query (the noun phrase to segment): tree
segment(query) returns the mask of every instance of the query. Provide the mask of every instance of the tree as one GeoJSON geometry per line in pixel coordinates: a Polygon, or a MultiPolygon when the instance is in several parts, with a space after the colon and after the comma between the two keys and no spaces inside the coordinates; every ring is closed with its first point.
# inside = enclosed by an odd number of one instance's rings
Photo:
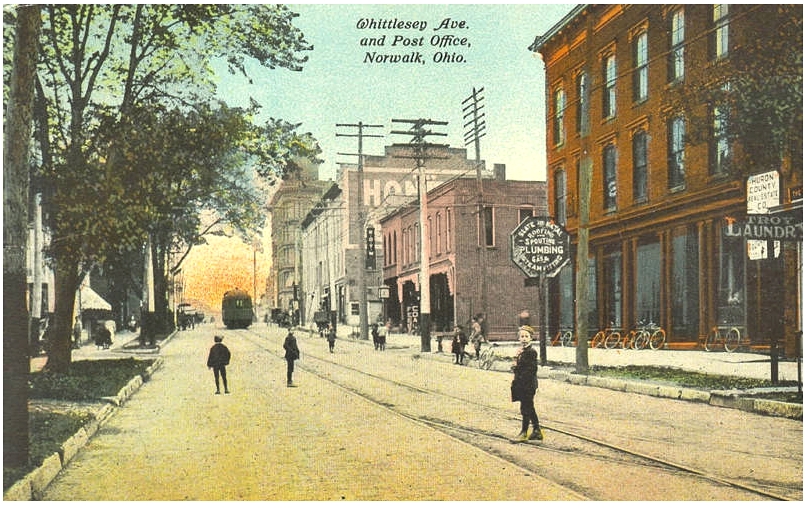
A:
{"type": "Polygon", "coordinates": [[[32,5],[18,8],[13,47],[12,69],[4,123],[3,191],[4,197],[3,227],[4,239],[3,268],[3,342],[4,432],[3,467],[22,467],[28,463],[28,380],[30,366],[28,342],[26,259],[29,157],[33,111],[33,87],[37,61],[40,24],[40,8],[32,5]]]}
{"type": "MultiPolygon", "coordinates": [[[[40,62],[37,91],[42,108],[38,110],[39,145],[43,179],[47,184],[45,207],[53,241],[49,254],[55,269],[56,310],[46,369],[63,372],[70,366],[70,329],[73,312],[73,296],[83,275],[112,251],[134,247],[143,223],[166,215],[166,210],[150,208],[127,194],[135,187],[126,185],[126,178],[135,178],[134,172],[119,173],[126,152],[119,139],[104,139],[103,133],[113,125],[135,127],[139,108],[159,104],[187,110],[212,98],[215,86],[208,62],[216,58],[224,58],[233,72],[245,73],[245,61],[251,58],[267,68],[281,67],[299,71],[307,58],[301,54],[311,48],[291,21],[297,16],[284,6],[159,4],[153,5],[50,5],[43,8],[43,56],[40,62]]],[[[154,183],[153,166],[137,168],[147,173],[144,184],[154,183]]],[[[283,174],[287,165],[278,164],[266,173],[283,174]]]]}
{"type": "MultiPolygon", "coordinates": [[[[702,67],[692,66],[688,82],[671,89],[663,116],[683,115],[691,127],[686,140],[692,144],[706,143],[712,135],[713,122],[708,120],[714,107],[729,113],[720,116],[716,127],[724,131],[742,149],[733,155],[740,163],[732,167],[739,175],[780,168],[784,160],[795,166],[802,162],[803,48],[803,5],[760,4],[735,6],[748,11],[747,16],[739,18],[743,24],[738,33],[747,33],[744,39],[734,41],[736,45],[729,50],[729,58],[702,67]]],[[[699,40],[693,52],[698,53],[705,40],[699,40]]]]}

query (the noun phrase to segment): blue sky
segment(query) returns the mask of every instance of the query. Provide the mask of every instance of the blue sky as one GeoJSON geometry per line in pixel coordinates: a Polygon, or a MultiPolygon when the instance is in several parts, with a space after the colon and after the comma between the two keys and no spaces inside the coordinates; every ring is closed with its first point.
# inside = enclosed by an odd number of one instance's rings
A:
{"type": "MultiPolygon", "coordinates": [[[[295,23],[314,47],[302,72],[251,67],[252,84],[239,77],[221,75],[220,95],[233,106],[245,106],[250,96],[263,105],[263,114],[302,124],[301,130],[315,134],[324,152],[321,178],[334,177],[337,162],[352,162],[352,158],[338,155],[357,152],[357,143],[353,138],[337,137],[336,133],[352,133],[351,129],[335,127],[339,123],[379,124],[385,127],[368,131],[385,135],[382,139],[364,140],[364,153],[382,154],[384,145],[407,142],[407,137],[390,134],[393,129],[403,129],[403,124],[392,124],[392,118],[428,118],[450,123],[434,130],[447,133],[447,137],[433,137],[432,141],[464,147],[464,125],[462,102],[473,90],[483,88],[486,134],[481,140],[481,155],[490,170],[494,162],[507,164],[507,178],[521,180],[545,179],[544,102],[544,66],[542,60],[527,49],[537,36],[543,34],[574,8],[574,4],[346,4],[325,4],[289,4],[291,10],[300,14],[295,23]],[[412,51],[421,52],[424,63],[363,63],[367,52],[412,55],[412,51]],[[393,24],[395,20],[425,22],[425,30],[401,28],[358,28],[358,20],[373,20],[377,23],[393,24]],[[468,45],[441,48],[431,40],[436,34],[468,39],[468,45]],[[434,54],[443,51],[465,62],[433,63],[434,54]],[[434,30],[446,18],[465,23],[466,28],[434,30]],[[422,45],[393,45],[397,36],[422,40],[422,45]],[[378,40],[385,35],[384,46],[363,46],[362,38],[378,40]]],[[[468,158],[474,158],[473,144],[468,147],[468,158]]]]}

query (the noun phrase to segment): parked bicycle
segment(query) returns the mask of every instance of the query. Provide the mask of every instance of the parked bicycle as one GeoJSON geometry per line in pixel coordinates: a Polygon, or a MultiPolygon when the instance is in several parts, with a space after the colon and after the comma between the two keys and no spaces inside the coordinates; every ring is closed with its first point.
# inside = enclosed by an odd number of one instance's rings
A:
{"type": "Polygon", "coordinates": [[[635,337],[634,349],[643,349],[649,347],[652,349],[657,350],[662,349],[666,343],[666,333],[664,329],[651,321],[643,327],[641,332],[635,337]]]}
{"type": "Polygon", "coordinates": [[[628,349],[633,348],[638,337],[645,334],[644,325],[642,321],[640,321],[636,328],[629,330],[627,334],[623,335],[620,330],[614,330],[609,333],[605,340],[605,347],[608,349],[612,349],[620,345],[621,345],[622,349],[628,349]]]}
{"type": "Polygon", "coordinates": [[[479,357],[477,361],[477,366],[481,369],[485,370],[489,370],[492,366],[495,360],[495,348],[497,345],[486,340],[483,340],[481,345],[479,357]]]}
{"type": "Polygon", "coordinates": [[[724,324],[715,326],[706,337],[702,345],[705,351],[712,351],[722,345],[727,352],[733,352],[738,349],[741,343],[741,332],[737,326],[724,324]]]}
{"type": "Polygon", "coordinates": [[[568,347],[572,345],[573,337],[573,333],[571,329],[560,329],[556,334],[554,338],[550,342],[551,346],[563,346],[568,347]]]}
{"type": "Polygon", "coordinates": [[[590,342],[590,347],[595,348],[601,347],[605,347],[606,341],[611,334],[615,332],[620,332],[621,330],[615,326],[614,322],[611,322],[609,327],[606,328],[595,333],[590,342]]]}

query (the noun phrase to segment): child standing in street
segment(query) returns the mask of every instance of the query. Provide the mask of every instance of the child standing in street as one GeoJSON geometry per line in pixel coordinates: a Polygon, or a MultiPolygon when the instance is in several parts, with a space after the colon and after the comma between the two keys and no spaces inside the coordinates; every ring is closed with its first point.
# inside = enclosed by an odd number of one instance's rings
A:
{"type": "Polygon", "coordinates": [[[215,344],[210,349],[207,364],[208,368],[213,369],[215,380],[216,389],[215,394],[220,394],[220,377],[222,377],[223,387],[226,394],[230,393],[228,389],[226,370],[226,366],[230,363],[231,352],[222,342],[224,337],[215,334],[214,339],[215,344]]]}
{"type": "Polygon", "coordinates": [[[300,355],[295,336],[293,334],[292,329],[289,329],[283,345],[285,352],[285,358],[287,362],[287,386],[293,386],[293,381],[292,377],[294,369],[294,362],[299,359],[300,355]]]}
{"type": "Polygon", "coordinates": [[[511,401],[520,401],[520,411],[522,418],[522,426],[517,441],[536,440],[543,440],[543,435],[536,410],[534,406],[534,396],[538,387],[537,372],[537,363],[538,353],[530,346],[534,329],[527,324],[519,328],[519,341],[520,345],[513,369],[514,377],[511,387],[511,401]],[[531,422],[533,429],[531,435],[527,434],[531,422]]]}

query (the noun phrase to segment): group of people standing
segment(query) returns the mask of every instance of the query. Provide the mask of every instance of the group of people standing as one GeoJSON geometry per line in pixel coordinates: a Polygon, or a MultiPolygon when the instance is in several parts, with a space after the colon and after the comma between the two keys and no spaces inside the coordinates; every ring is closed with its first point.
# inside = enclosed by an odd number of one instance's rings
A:
{"type": "Polygon", "coordinates": [[[375,350],[385,350],[387,336],[388,334],[388,324],[378,323],[373,323],[371,329],[371,333],[374,346],[375,350]]]}
{"type": "MultiPolygon", "coordinates": [[[[528,325],[522,325],[518,331],[519,346],[516,352],[512,367],[513,375],[510,392],[512,402],[520,402],[520,413],[522,417],[521,430],[516,440],[520,442],[530,440],[543,440],[544,436],[534,404],[534,397],[538,387],[537,371],[538,363],[538,354],[531,344],[535,329],[528,325]]],[[[214,340],[215,344],[210,348],[207,364],[214,371],[216,394],[220,393],[220,379],[222,379],[224,392],[229,393],[227,381],[226,366],[230,363],[231,353],[223,343],[223,336],[215,335],[214,340]]],[[[465,348],[469,342],[473,342],[477,359],[479,356],[481,343],[484,339],[481,328],[481,318],[478,316],[473,319],[469,341],[461,326],[456,325],[452,346],[456,364],[462,365],[465,353],[465,348]]],[[[293,386],[294,362],[300,358],[300,352],[293,332],[290,328],[283,344],[287,366],[287,386],[293,386]]],[[[372,335],[376,350],[384,350],[388,326],[375,323],[372,328],[372,335]]],[[[327,336],[330,352],[334,352],[335,328],[330,324],[327,331],[327,336]]]]}
{"type": "Polygon", "coordinates": [[[471,320],[471,332],[469,338],[465,333],[461,325],[456,325],[451,346],[451,351],[454,356],[454,363],[460,365],[464,365],[464,359],[466,354],[466,348],[469,342],[473,345],[476,359],[480,359],[481,345],[484,340],[481,326],[482,316],[478,315],[471,320]]]}

